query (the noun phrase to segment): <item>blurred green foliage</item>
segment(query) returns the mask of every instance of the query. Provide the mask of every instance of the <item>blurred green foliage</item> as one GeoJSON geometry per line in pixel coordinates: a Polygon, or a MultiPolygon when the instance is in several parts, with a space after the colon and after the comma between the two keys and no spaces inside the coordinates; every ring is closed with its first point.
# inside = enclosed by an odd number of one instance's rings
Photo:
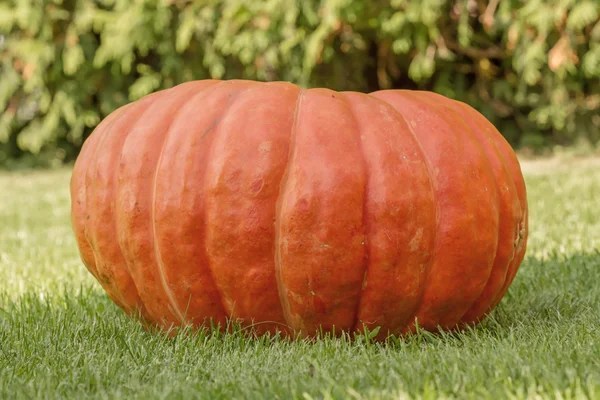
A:
{"type": "Polygon", "coordinates": [[[419,88],[431,90],[467,102],[482,111],[514,145],[535,148],[556,144],[565,145],[582,138],[595,145],[600,138],[600,6],[599,0],[305,0],[3,0],[0,4],[0,165],[7,165],[16,160],[29,160],[37,164],[58,163],[72,159],[95,125],[116,107],[159,89],[190,80],[207,78],[273,80],[293,81],[305,87],[324,86],[339,90],[371,91],[388,88],[419,88]]]}

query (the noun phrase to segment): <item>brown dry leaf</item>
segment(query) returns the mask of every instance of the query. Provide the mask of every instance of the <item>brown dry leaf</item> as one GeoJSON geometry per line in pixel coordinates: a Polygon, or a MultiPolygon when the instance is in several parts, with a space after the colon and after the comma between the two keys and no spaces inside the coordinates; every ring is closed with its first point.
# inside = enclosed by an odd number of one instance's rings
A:
{"type": "Polygon", "coordinates": [[[36,69],[36,65],[32,63],[27,63],[23,69],[22,74],[24,80],[29,80],[34,73],[36,69]]]}
{"type": "Polygon", "coordinates": [[[520,31],[519,26],[516,24],[512,24],[514,25],[511,25],[508,31],[508,38],[507,49],[511,51],[515,49],[519,39],[520,31]]]}
{"type": "Polygon", "coordinates": [[[495,12],[499,2],[499,0],[491,0],[489,3],[480,19],[486,31],[490,31],[493,26],[495,22],[495,12]]]}
{"type": "Polygon", "coordinates": [[[270,27],[271,21],[270,17],[266,15],[260,15],[256,17],[255,17],[253,21],[254,26],[262,30],[266,30],[270,27]]]}
{"type": "Polygon", "coordinates": [[[79,37],[76,35],[72,34],[68,34],[66,38],[66,41],[67,45],[72,46],[77,45],[79,42],[79,37]]]}
{"type": "Polygon", "coordinates": [[[550,69],[555,72],[561,68],[565,63],[570,62],[577,64],[579,60],[577,56],[571,47],[569,39],[565,36],[562,36],[549,52],[548,57],[548,64],[550,69]]]}

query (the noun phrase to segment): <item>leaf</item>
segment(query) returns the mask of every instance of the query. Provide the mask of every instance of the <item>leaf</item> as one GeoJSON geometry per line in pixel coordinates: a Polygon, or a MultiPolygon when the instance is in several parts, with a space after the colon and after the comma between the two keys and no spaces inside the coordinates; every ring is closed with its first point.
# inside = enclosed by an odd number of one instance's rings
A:
{"type": "Polygon", "coordinates": [[[63,69],[66,75],[69,76],[74,75],[82,64],[85,62],[85,58],[83,50],[79,44],[74,44],[76,45],[67,46],[63,53],[63,69]]]}
{"type": "Polygon", "coordinates": [[[582,62],[582,69],[586,78],[596,78],[600,77],[600,45],[597,44],[589,50],[583,57],[582,62]]]}
{"type": "Polygon", "coordinates": [[[15,12],[9,7],[5,4],[0,4],[0,32],[10,32],[15,22],[15,12]]]}
{"type": "Polygon", "coordinates": [[[573,9],[569,13],[566,24],[568,29],[576,30],[580,30],[590,24],[594,22],[598,19],[599,11],[599,6],[597,2],[589,1],[582,1],[575,5],[573,9]]]}
{"type": "Polygon", "coordinates": [[[422,81],[432,76],[435,69],[435,62],[433,58],[424,54],[418,54],[412,61],[410,65],[408,73],[410,78],[417,83],[422,81]]]}
{"type": "Polygon", "coordinates": [[[176,39],[176,43],[175,47],[178,52],[181,53],[186,50],[190,42],[191,38],[193,34],[196,21],[195,16],[193,12],[189,6],[183,12],[181,17],[182,21],[177,30],[176,39]]]}
{"type": "Polygon", "coordinates": [[[405,37],[397,39],[392,43],[392,48],[395,54],[407,54],[411,49],[412,45],[412,41],[410,37],[405,37]]]}
{"type": "Polygon", "coordinates": [[[4,71],[2,77],[2,85],[0,85],[0,111],[6,110],[8,103],[11,98],[19,88],[21,82],[21,78],[17,72],[11,66],[4,65],[0,71],[4,71]]]}
{"type": "Polygon", "coordinates": [[[160,86],[161,81],[159,73],[150,73],[139,78],[135,81],[129,89],[129,98],[132,100],[136,100],[142,97],[151,93],[160,86]]]}
{"type": "Polygon", "coordinates": [[[0,143],[7,143],[10,137],[11,131],[10,127],[12,122],[14,118],[14,115],[5,112],[0,114],[0,143]]]}

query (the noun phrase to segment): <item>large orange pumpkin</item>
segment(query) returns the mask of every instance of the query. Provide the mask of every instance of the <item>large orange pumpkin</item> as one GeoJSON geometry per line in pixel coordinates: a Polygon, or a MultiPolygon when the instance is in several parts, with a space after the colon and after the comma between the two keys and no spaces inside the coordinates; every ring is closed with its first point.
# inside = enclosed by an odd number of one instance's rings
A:
{"type": "Polygon", "coordinates": [[[303,90],[293,84],[206,80],[187,83],[151,95],[116,110],[103,121],[86,142],[74,168],[71,185],[73,226],[83,261],[111,298],[128,313],[139,311],[146,321],[163,326],[239,320],[260,330],[314,335],[318,331],[351,331],[380,326],[380,336],[412,331],[416,323],[427,330],[445,329],[476,322],[497,305],[511,283],[524,256],[527,238],[527,205],[525,185],[516,156],[501,134],[480,114],[467,105],[430,92],[394,90],[366,94],[318,89],[303,90]]]}

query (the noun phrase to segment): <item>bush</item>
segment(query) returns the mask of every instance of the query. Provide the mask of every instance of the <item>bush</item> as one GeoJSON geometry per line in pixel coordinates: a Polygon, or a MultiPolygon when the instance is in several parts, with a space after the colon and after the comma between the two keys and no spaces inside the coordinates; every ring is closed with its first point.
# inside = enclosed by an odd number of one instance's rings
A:
{"type": "Polygon", "coordinates": [[[211,77],[293,81],[305,87],[324,86],[340,90],[370,91],[396,87],[429,89],[469,103],[484,113],[514,145],[537,148],[549,144],[566,145],[581,137],[594,144],[600,139],[600,6],[597,0],[391,0],[265,0],[5,0],[0,7],[0,164],[23,158],[39,163],[56,163],[72,159],[89,133],[100,120],[117,107],[153,91],[191,80],[211,77]]]}

